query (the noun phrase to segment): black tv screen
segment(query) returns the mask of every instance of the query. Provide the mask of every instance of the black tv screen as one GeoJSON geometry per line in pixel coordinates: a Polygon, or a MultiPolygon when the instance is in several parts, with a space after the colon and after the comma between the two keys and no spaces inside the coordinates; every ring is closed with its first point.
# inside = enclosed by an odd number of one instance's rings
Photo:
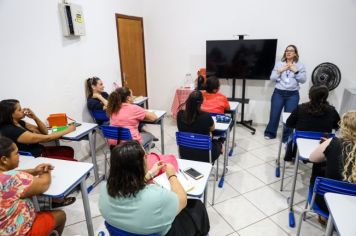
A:
{"type": "Polygon", "coordinates": [[[206,68],[207,76],[215,75],[219,78],[249,79],[268,80],[275,63],[276,53],[277,39],[261,39],[257,40],[220,40],[206,41],[206,68]]]}

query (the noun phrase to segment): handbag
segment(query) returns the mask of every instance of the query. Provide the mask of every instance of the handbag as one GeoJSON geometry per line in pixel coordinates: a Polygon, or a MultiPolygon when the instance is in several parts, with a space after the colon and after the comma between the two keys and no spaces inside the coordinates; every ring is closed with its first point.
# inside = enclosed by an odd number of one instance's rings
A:
{"type": "MultiPolygon", "coordinates": [[[[168,163],[172,164],[176,171],[177,173],[179,169],[177,160],[175,155],[171,154],[159,154],[152,152],[146,156],[147,166],[148,169],[151,169],[154,164],[159,161],[163,161],[164,163],[168,163]]],[[[162,168],[156,176],[158,176],[165,172],[162,168]]]]}

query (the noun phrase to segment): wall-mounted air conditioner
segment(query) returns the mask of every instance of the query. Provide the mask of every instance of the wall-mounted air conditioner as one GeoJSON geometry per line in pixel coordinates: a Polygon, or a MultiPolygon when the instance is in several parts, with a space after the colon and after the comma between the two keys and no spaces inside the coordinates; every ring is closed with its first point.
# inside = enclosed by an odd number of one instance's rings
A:
{"type": "Polygon", "coordinates": [[[85,34],[85,27],[83,14],[82,9],[82,7],[78,5],[70,3],[61,3],[59,4],[60,16],[61,14],[62,27],[64,36],[84,36],[85,34]]]}

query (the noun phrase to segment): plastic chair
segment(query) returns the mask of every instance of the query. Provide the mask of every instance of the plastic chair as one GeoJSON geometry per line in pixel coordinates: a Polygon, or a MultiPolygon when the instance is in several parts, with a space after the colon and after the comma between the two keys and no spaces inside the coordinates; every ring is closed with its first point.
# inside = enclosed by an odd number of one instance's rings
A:
{"type": "MultiPolygon", "coordinates": [[[[288,198],[289,202],[289,226],[291,227],[295,227],[295,220],[293,207],[295,188],[296,184],[299,161],[309,162],[309,158],[304,158],[299,156],[299,152],[297,152],[297,153],[294,166],[294,176],[292,185],[291,196],[292,197],[288,198]]],[[[298,138],[307,139],[320,140],[326,134],[323,132],[301,131],[299,131],[295,130],[293,134],[293,146],[295,146],[298,138]]],[[[284,162],[282,172],[281,184],[280,191],[283,191],[283,186],[285,171],[285,160],[284,162]]],[[[335,136],[336,135],[331,133],[327,136],[331,138],[335,136]]]]}
{"type": "MultiPolygon", "coordinates": [[[[122,141],[132,140],[132,138],[130,130],[127,128],[120,127],[116,126],[103,125],[101,126],[100,127],[100,131],[101,130],[104,137],[109,148],[110,150],[111,148],[111,146],[108,141],[110,139],[116,140],[118,144],[121,140],[122,141]]],[[[106,177],[107,175],[107,152],[104,152],[105,160],[104,167],[104,171],[106,177]]]]}
{"type": "Polygon", "coordinates": [[[31,156],[32,157],[33,156],[32,153],[24,151],[18,151],[19,155],[24,156],[31,156]]]}
{"type": "Polygon", "coordinates": [[[318,208],[316,204],[315,203],[315,199],[317,194],[323,196],[324,196],[324,194],[328,192],[341,194],[353,196],[356,196],[356,184],[342,181],[339,181],[331,179],[319,177],[317,177],[314,186],[313,191],[309,191],[308,195],[309,208],[304,210],[301,215],[299,221],[299,223],[297,231],[297,235],[301,235],[300,234],[302,223],[305,218],[306,213],[311,212],[317,213],[318,214],[326,218],[330,216],[325,212],[318,208]]]}
{"type": "MultiPolygon", "coordinates": [[[[211,151],[212,147],[212,140],[210,136],[208,135],[197,134],[193,133],[183,132],[176,132],[176,142],[178,146],[179,147],[182,147],[194,149],[205,150],[209,152],[209,163],[213,164],[212,159],[212,155],[211,151]]],[[[212,205],[214,205],[215,199],[215,187],[216,183],[214,183],[213,186],[213,190],[212,205]]],[[[218,173],[218,167],[217,165],[216,169],[216,173],[212,172],[214,173],[214,181],[217,181],[218,173]]],[[[206,205],[206,200],[207,196],[204,195],[204,201],[206,205]]],[[[180,151],[179,154],[180,158],[184,159],[185,158],[180,155],[180,151]]],[[[216,161],[218,166],[218,161],[217,159],[217,161],[216,161]]]]}
{"type": "Polygon", "coordinates": [[[122,230],[111,225],[105,221],[105,225],[110,235],[111,236],[159,236],[159,234],[146,234],[144,235],[132,233],[122,230]]]}

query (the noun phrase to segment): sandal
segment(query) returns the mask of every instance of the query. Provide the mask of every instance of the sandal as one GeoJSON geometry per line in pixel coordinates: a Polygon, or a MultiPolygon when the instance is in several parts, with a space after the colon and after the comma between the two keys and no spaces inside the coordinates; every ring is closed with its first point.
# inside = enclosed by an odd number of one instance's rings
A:
{"type": "Polygon", "coordinates": [[[63,202],[53,202],[52,200],[52,206],[53,210],[55,208],[68,206],[72,204],[76,201],[76,198],[74,197],[67,197],[63,199],[63,202]]]}
{"type": "Polygon", "coordinates": [[[321,225],[326,226],[328,219],[327,219],[322,216],[318,215],[318,220],[321,225]]]}

